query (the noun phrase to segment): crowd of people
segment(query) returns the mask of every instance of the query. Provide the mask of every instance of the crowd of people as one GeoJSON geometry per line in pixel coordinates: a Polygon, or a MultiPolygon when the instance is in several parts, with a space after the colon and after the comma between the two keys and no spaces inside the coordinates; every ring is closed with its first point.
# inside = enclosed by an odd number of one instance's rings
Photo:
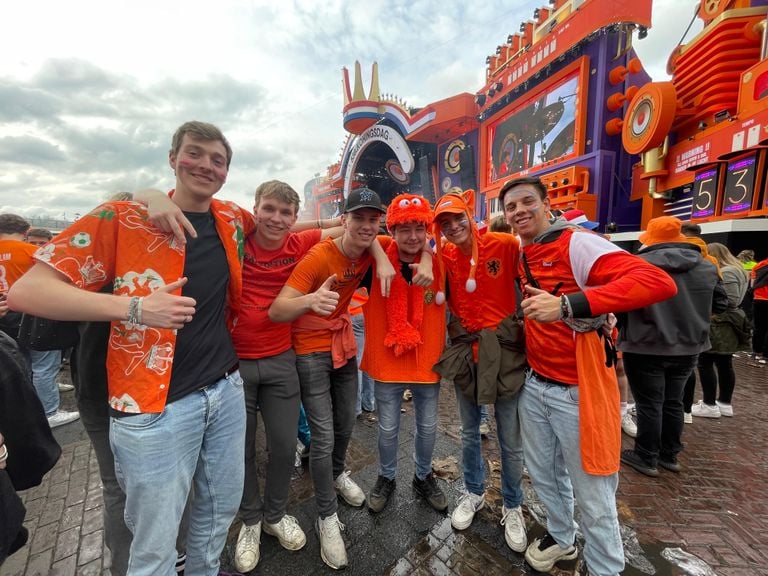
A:
{"type": "MultiPolygon", "coordinates": [[[[58,456],[50,429],[80,417],[94,447],[103,484],[105,537],[115,575],[174,575],[182,564],[186,574],[216,576],[229,528],[237,518],[242,522],[235,548],[235,568],[246,573],[259,565],[262,531],[290,550],[301,550],[308,540],[300,523],[287,510],[301,415],[307,414],[300,445],[308,454],[317,512],[314,524],[323,563],[336,570],[349,564],[338,500],[379,513],[386,507],[397,483],[397,457],[403,396],[413,398],[415,417],[413,488],[432,509],[445,513],[450,505],[432,469],[441,386],[455,387],[461,425],[462,493],[450,513],[453,529],[466,530],[485,503],[486,473],[481,440],[488,407],[492,406],[501,457],[502,528],[506,544],[539,572],[578,555],[574,506],[580,508],[585,560],[592,576],[619,575],[625,566],[615,498],[621,462],[648,476],[659,476],[658,466],[679,474],[684,422],[692,416],[734,416],[732,354],[749,350],[752,323],[742,307],[747,292],[754,300],[754,364],[761,365],[768,354],[768,260],[743,266],[723,245],[691,240],[676,217],[654,218],[641,236],[642,250],[632,255],[598,233],[583,214],[552,215],[547,190],[538,178],[508,180],[499,191],[505,219],[489,232],[478,228],[473,190],[439,197],[434,207],[422,196],[403,193],[385,206],[376,192],[362,186],[350,191],[338,219],[298,221],[300,197],[287,183],[269,180],[256,189],[253,212],[215,197],[226,181],[233,150],[218,128],[204,122],[187,122],[174,133],[168,159],[177,181],[171,194],[150,189],[112,199],[54,237],[36,232],[18,215],[0,214],[0,328],[0,365],[4,366],[0,398],[11,398],[9,389],[30,390],[14,407],[0,403],[0,491],[30,486],[4,483],[3,472],[23,469],[27,449],[44,452],[33,477],[39,482],[58,456]],[[357,415],[375,411],[378,424],[378,477],[366,495],[346,466],[346,454],[357,415]],[[548,518],[545,535],[528,542],[522,485],[524,464],[548,518]],[[63,349],[69,347],[79,412],[60,411],[56,381],[63,349]],[[268,455],[263,493],[258,481],[256,429],[261,415],[268,455]],[[17,440],[12,425],[22,403],[40,437],[17,440]],[[703,400],[694,406],[694,369],[699,366],[703,400]],[[621,451],[622,428],[635,438],[633,449],[621,451]],[[628,408],[627,382],[635,401],[636,425],[628,408]]],[[[26,541],[17,506],[0,542],[0,561],[26,541]]]]}

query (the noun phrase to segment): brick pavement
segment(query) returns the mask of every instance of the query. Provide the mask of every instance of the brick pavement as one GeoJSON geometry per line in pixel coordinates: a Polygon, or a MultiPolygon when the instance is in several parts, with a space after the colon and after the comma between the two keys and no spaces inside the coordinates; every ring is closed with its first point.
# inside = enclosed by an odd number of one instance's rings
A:
{"type": "MultiPolygon", "coordinates": [[[[618,503],[628,564],[625,575],[690,573],[662,558],[663,549],[679,548],[700,558],[719,576],[768,576],[768,440],[765,435],[764,414],[768,413],[768,369],[748,367],[744,359],[736,359],[737,385],[734,401],[736,417],[717,420],[696,419],[685,428],[685,450],[680,458],[685,470],[679,476],[662,470],[659,479],[650,479],[623,466],[620,476],[618,503]]],[[[347,574],[521,575],[534,573],[517,554],[505,547],[499,522],[501,505],[498,484],[498,453],[493,433],[483,446],[491,474],[486,505],[468,531],[454,532],[447,516],[434,512],[421,502],[411,490],[412,404],[406,404],[401,439],[397,490],[389,506],[379,515],[339,505],[351,559],[347,574]]],[[[0,568],[0,576],[108,574],[109,554],[102,541],[101,498],[96,461],[80,423],[55,430],[64,449],[62,458],[40,486],[24,493],[30,542],[0,568]]],[[[290,512],[296,515],[308,536],[307,548],[299,552],[284,551],[270,536],[262,536],[262,559],[254,575],[332,574],[319,560],[318,543],[311,526],[315,515],[308,472],[300,468],[291,486],[290,512]]],[[[367,491],[376,479],[376,422],[359,420],[347,460],[355,478],[367,491]]],[[[436,458],[459,457],[458,424],[453,390],[446,386],[442,394],[436,458]]],[[[526,483],[527,520],[532,537],[540,532],[544,514],[526,483]]],[[[222,558],[223,568],[229,567],[239,525],[235,524],[222,558]]],[[[584,574],[584,566],[577,560],[555,568],[557,574],[584,574]]],[[[461,481],[450,478],[443,483],[451,497],[457,496],[461,481]]],[[[71,393],[63,394],[63,407],[70,408],[75,404],[71,393]]],[[[631,439],[624,437],[624,447],[631,447],[631,439]]]]}

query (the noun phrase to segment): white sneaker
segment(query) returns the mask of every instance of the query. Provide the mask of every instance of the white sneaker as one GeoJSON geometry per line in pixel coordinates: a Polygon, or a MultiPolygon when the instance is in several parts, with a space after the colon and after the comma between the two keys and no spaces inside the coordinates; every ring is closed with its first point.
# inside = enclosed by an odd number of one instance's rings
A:
{"type": "Polygon", "coordinates": [[[365,503],[365,494],[357,484],[351,479],[349,471],[345,471],[338,476],[334,481],[334,485],[337,492],[350,506],[359,507],[365,503]]]}
{"type": "Polygon", "coordinates": [[[262,523],[260,522],[250,526],[242,525],[239,534],[235,550],[235,567],[240,572],[248,572],[253,570],[259,562],[260,556],[260,540],[262,523]]]}
{"type": "Polygon", "coordinates": [[[53,428],[70,423],[80,418],[79,412],[75,411],[70,412],[59,410],[52,415],[47,417],[48,422],[50,427],[53,428]]]}
{"type": "Polygon", "coordinates": [[[634,403],[628,403],[627,406],[627,413],[632,414],[630,415],[635,416],[637,415],[637,411],[636,404],[634,403]]]}
{"type": "Polygon", "coordinates": [[[58,382],[57,385],[60,392],[66,392],[74,390],[74,385],[60,382],[58,382]]]}
{"type": "Polygon", "coordinates": [[[707,405],[702,401],[697,402],[699,403],[693,405],[691,412],[693,416],[708,418],[721,418],[721,413],[719,408],[717,405],[713,406],[707,405]]]}
{"type": "Polygon", "coordinates": [[[628,412],[622,416],[621,421],[621,427],[624,433],[633,438],[637,437],[637,426],[631,414],[628,412]]]}
{"type": "Polygon", "coordinates": [[[720,412],[721,416],[730,417],[734,416],[732,405],[730,404],[721,403],[720,401],[716,401],[716,405],[720,412]]]}
{"type": "Polygon", "coordinates": [[[689,412],[684,412],[684,423],[687,424],[692,424],[693,422],[693,418],[691,413],[689,412]]]}
{"type": "Polygon", "coordinates": [[[302,548],[306,543],[306,537],[295,517],[286,514],[278,523],[272,524],[264,521],[264,532],[277,538],[283,548],[294,551],[302,548]]]}
{"type": "Polygon", "coordinates": [[[452,527],[458,530],[463,530],[469,527],[473,520],[475,513],[481,509],[485,505],[484,495],[478,495],[466,492],[458,498],[456,507],[452,513],[451,518],[452,527]]]}
{"type": "Polygon", "coordinates": [[[520,506],[510,509],[503,506],[501,523],[505,528],[504,534],[507,545],[514,551],[521,553],[525,551],[527,547],[527,538],[524,518],[520,506]]]}
{"type": "Polygon", "coordinates": [[[348,562],[345,544],[340,533],[346,527],[338,520],[338,516],[335,512],[333,515],[323,519],[318,518],[316,525],[317,532],[320,540],[320,551],[322,560],[330,567],[338,570],[346,567],[348,562]]]}

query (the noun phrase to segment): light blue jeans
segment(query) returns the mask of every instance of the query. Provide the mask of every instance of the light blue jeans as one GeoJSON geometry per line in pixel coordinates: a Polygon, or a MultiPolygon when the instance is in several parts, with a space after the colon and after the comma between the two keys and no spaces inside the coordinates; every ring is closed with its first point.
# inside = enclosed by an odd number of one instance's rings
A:
{"type": "Polygon", "coordinates": [[[562,548],[573,544],[576,532],[574,517],[574,498],[581,512],[581,526],[585,539],[584,554],[592,576],[616,576],[624,569],[624,555],[616,507],[615,494],[618,484],[618,473],[607,476],[592,475],[584,472],[581,462],[579,420],[579,386],[563,386],[542,382],[529,373],[520,396],[520,413],[526,464],[536,492],[547,512],[549,532],[562,548]]]}
{"type": "Polygon", "coordinates": [[[43,406],[46,416],[52,416],[58,411],[60,404],[60,396],[56,379],[58,375],[61,364],[61,350],[43,351],[30,350],[29,351],[31,360],[33,383],[37,394],[43,406]]]}
{"type": "MultiPolygon", "coordinates": [[[[355,412],[355,416],[360,415],[363,409],[370,412],[375,410],[374,381],[366,372],[358,369],[358,388],[355,412]]],[[[357,365],[360,366],[362,359],[364,348],[365,339],[364,320],[363,313],[351,316],[353,331],[355,336],[357,349],[357,365]]]]}
{"type": "Polygon", "coordinates": [[[244,446],[246,422],[243,383],[238,371],[211,385],[167,405],[162,413],[145,413],[111,419],[110,437],[118,480],[126,495],[125,514],[126,524],[133,533],[128,571],[129,576],[173,576],[176,557],[176,537],[190,488],[194,482],[194,496],[190,510],[185,574],[189,576],[217,576],[219,568],[219,557],[224,547],[229,527],[238,511],[244,483],[244,446]]]}
{"type": "MultiPolygon", "coordinates": [[[[497,400],[494,405],[494,409],[497,428],[497,434],[501,451],[502,467],[501,475],[502,481],[501,488],[504,504],[508,508],[513,508],[521,505],[523,501],[522,481],[523,453],[518,414],[518,394],[511,399],[497,400]]],[[[485,464],[482,454],[479,426],[482,418],[482,405],[478,405],[464,396],[459,387],[455,385],[461,421],[462,460],[464,483],[468,492],[479,495],[485,494],[485,464]]]]}
{"type": "Polygon", "coordinates": [[[375,395],[378,412],[379,429],[378,436],[379,462],[379,475],[391,480],[396,476],[398,444],[398,436],[400,427],[401,407],[403,393],[408,387],[412,392],[415,409],[416,435],[413,458],[416,464],[416,476],[422,480],[432,471],[432,457],[436,437],[439,384],[415,384],[385,383],[375,380],[375,395]]]}

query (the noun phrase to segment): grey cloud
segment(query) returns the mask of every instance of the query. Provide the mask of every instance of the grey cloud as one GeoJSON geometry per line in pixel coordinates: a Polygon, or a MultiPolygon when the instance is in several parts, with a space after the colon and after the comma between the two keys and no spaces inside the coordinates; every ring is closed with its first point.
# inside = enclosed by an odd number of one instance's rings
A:
{"type": "Polygon", "coordinates": [[[0,138],[0,163],[4,162],[35,165],[43,162],[47,163],[51,162],[58,163],[64,160],[65,156],[59,147],[43,139],[30,136],[11,136],[0,138]]]}

